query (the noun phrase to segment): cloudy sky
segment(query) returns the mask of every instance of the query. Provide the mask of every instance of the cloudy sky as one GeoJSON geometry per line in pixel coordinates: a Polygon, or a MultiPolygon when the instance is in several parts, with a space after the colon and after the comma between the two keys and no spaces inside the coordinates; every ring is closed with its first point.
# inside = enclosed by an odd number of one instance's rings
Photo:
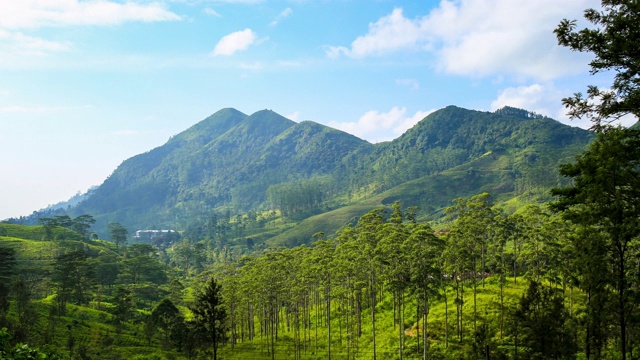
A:
{"type": "Polygon", "coordinates": [[[594,77],[588,74],[589,56],[558,47],[553,30],[563,17],[581,21],[583,10],[599,4],[592,0],[288,0],[0,0],[0,219],[27,214],[99,184],[125,159],[163,144],[169,138],[220,109],[231,106],[247,114],[267,108],[296,121],[311,120],[344,130],[372,142],[394,139],[432,111],[450,105],[488,111],[507,105],[528,109],[583,128],[588,124],[567,120],[560,99],[594,84],[607,88],[611,78],[606,74],[594,77]]]}

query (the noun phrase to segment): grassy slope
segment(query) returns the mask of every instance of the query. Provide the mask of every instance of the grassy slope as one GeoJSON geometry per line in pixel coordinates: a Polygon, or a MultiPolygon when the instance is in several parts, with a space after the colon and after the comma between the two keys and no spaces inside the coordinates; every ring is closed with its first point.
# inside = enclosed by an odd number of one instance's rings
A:
{"type": "MultiPolygon", "coordinates": [[[[442,217],[444,208],[451,205],[451,200],[457,197],[468,197],[484,192],[492,194],[496,203],[508,202],[510,206],[503,206],[510,211],[514,211],[521,206],[538,202],[533,198],[529,198],[524,202],[513,202],[516,196],[513,188],[511,170],[512,164],[509,156],[499,153],[489,152],[476,159],[451,169],[404,183],[371,198],[305,219],[292,228],[270,239],[268,243],[272,245],[294,246],[310,242],[314,233],[321,231],[328,235],[334,234],[338,229],[372,209],[391,205],[396,201],[401,201],[404,206],[419,206],[419,217],[423,220],[432,220],[442,217]]],[[[537,199],[543,201],[547,199],[537,199]]]]}
{"type": "MultiPolygon", "coordinates": [[[[6,236],[24,239],[35,240],[43,240],[47,238],[46,232],[44,226],[25,226],[14,224],[0,223],[0,236],[6,236]]],[[[82,237],[76,232],[60,227],[52,228],[51,238],[57,240],[82,240],[82,237]]]]}
{"type": "MultiPolygon", "coordinates": [[[[47,334],[58,348],[65,349],[70,333],[73,337],[76,349],[82,347],[100,352],[107,358],[107,354],[119,353],[123,357],[128,357],[162,352],[159,338],[152,341],[154,346],[148,347],[143,337],[141,324],[137,321],[133,324],[126,324],[122,330],[117,330],[112,315],[105,310],[113,307],[108,296],[104,296],[101,303],[94,301],[88,306],[67,305],[67,312],[64,316],[52,315],[53,297],[49,296],[45,298],[32,300],[34,318],[30,333],[41,339],[47,334]]],[[[7,224],[0,224],[0,228],[12,236],[0,236],[0,245],[16,250],[17,273],[26,272],[36,269],[41,272],[51,270],[54,257],[62,253],[81,249],[93,256],[113,253],[113,243],[101,240],[88,241],[67,240],[47,241],[38,239],[45,233],[41,226],[27,226],[7,224]]],[[[12,302],[9,318],[16,318],[16,305],[12,302]]],[[[58,233],[68,235],[67,229],[58,229],[58,233]]],[[[138,318],[145,311],[139,310],[133,317],[138,318]]]]}

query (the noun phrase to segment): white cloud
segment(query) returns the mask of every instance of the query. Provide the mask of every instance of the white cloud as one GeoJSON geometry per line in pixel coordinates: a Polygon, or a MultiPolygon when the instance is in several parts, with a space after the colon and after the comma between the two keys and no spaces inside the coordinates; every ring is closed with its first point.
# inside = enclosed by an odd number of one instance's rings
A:
{"type": "MultiPolygon", "coordinates": [[[[550,117],[570,126],[575,126],[587,129],[593,125],[588,118],[576,119],[571,119],[568,115],[568,110],[561,104],[560,99],[568,95],[557,89],[551,84],[531,84],[533,85],[507,88],[500,92],[497,99],[492,102],[491,106],[492,110],[496,110],[505,106],[510,106],[527,110],[550,117]]],[[[626,115],[613,124],[620,124],[624,126],[632,126],[637,120],[633,115],[626,115]]]]}
{"type": "Polygon", "coordinates": [[[260,62],[256,62],[252,63],[241,63],[239,64],[239,68],[244,70],[259,71],[263,69],[264,68],[264,64],[260,62]]]}
{"type": "Polygon", "coordinates": [[[424,20],[413,20],[405,18],[401,8],[395,8],[390,15],[383,17],[374,23],[369,23],[369,32],[365,35],[359,37],[352,42],[350,50],[344,47],[329,47],[329,56],[335,56],[339,54],[344,54],[352,57],[359,58],[372,55],[378,55],[403,50],[423,47],[428,33],[424,28],[425,25],[424,20]]]}
{"type": "Polygon", "coordinates": [[[535,112],[543,115],[552,116],[557,115],[547,107],[550,99],[559,104],[556,92],[540,84],[532,84],[534,85],[505,88],[499,95],[497,99],[492,102],[491,109],[494,111],[505,106],[509,106],[523,109],[535,112]]]}
{"type": "Polygon", "coordinates": [[[275,26],[282,20],[286,18],[292,14],[293,12],[291,8],[289,7],[288,7],[282,11],[269,25],[271,26],[275,26]]]}
{"type": "Polygon", "coordinates": [[[216,17],[222,17],[218,12],[210,8],[205,8],[204,10],[205,14],[210,15],[216,17]]]}
{"type": "Polygon", "coordinates": [[[11,32],[0,29],[0,40],[9,45],[12,51],[33,55],[42,55],[53,52],[67,51],[71,49],[71,44],[67,42],[50,41],[36,37],[25,35],[19,32],[11,32]]]}
{"type": "Polygon", "coordinates": [[[134,2],[127,2],[123,3],[107,0],[90,0],[86,1],[74,0],[22,0],[18,1],[4,1],[0,13],[0,28],[11,29],[18,29],[35,28],[51,26],[62,26],[79,25],[83,26],[98,25],[115,25],[130,21],[139,21],[148,22],[180,20],[180,16],[168,10],[160,3],[139,4],[134,2]]]}
{"type": "Polygon", "coordinates": [[[589,128],[591,124],[588,119],[572,120],[567,116],[567,109],[565,109],[559,99],[566,95],[549,83],[545,84],[536,83],[528,86],[509,87],[501,91],[497,98],[491,104],[491,109],[494,111],[505,106],[509,106],[527,110],[552,118],[571,126],[577,126],[583,128],[589,128]]]}
{"type": "Polygon", "coordinates": [[[384,55],[404,51],[428,51],[436,54],[435,65],[442,71],[453,74],[469,76],[486,76],[505,73],[520,77],[530,77],[546,81],[568,73],[575,73],[585,68],[585,55],[571,52],[558,46],[553,30],[563,18],[575,18],[587,7],[598,7],[597,0],[577,0],[569,2],[559,2],[555,0],[520,1],[508,0],[442,0],[440,6],[431,11],[428,15],[412,19],[405,16],[402,8],[396,8],[389,14],[370,24],[366,34],[355,39],[350,46],[327,46],[325,50],[328,57],[334,58],[344,56],[359,58],[384,55]]]}
{"type": "Polygon", "coordinates": [[[586,8],[599,5],[593,0],[579,0],[568,2],[560,2],[553,0],[520,1],[504,0],[464,0],[458,3],[443,1],[440,7],[430,13],[426,21],[435,39],[438,50],[438,66],[446,72],[460,75],[483,76],[503,72],[545,80],[549,80],[570,73],[574,73],[585,68],[583,56],[558,46],[553,30],[563,18],[574,18],[586,8]]]}
{"type": "Polygon", "coordinates": [[[228,56],[233,54],[238,51],[242,51],[247,49],[251,45],[256,42],[256,35],[251,29],[247,28],[247,29],[241,31],[235,32],[225,36],[218,42],[213,51],[212,56],[228,56]]]}
{"type": "Polygon", "coordinates": [[[428,115],[434,111],[418,111],[414,114],[410,116],[407,115],[407,109],[404,107],[393,107],[390,111],[385,113],[373,110],[367,112],[354,122],[330,122],[329,126],[339,129],[374,143],[378,142],[391,140],[402,134],[428,115]]]}
{"type": "Polygon", "coordinates": [[[335,59],[340,57],[341,56],[345,55],[349,55],[349,49],[345,47],[341,46],[325,46],[325,52],[328,57],[332,59],[335,59]]]}

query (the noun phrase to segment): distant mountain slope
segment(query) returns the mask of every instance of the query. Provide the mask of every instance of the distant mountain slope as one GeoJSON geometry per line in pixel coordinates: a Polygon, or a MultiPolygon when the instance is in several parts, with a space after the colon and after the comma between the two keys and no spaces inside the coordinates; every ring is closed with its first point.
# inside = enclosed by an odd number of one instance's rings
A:
{"type": "Polygon", "coordinates": [[[101,234],[109,222],[116,221],[125,225],[130,232],[145,228],[169,228],[181,230],[210,216],[214,211],[235,213],[268,208],[267,193],[271,186],[289,185],[292,189],[303,185],[312,186],[306,179],[322,179],[324,195],[319,205],[296,216],[295,221],[310,218],[301,225],[307,230],[289,229],[296,239],[288,240],[283,233],[274,243],[287,244],[299,242],[310,232],[329,230],[314,228],[313,224],[329,224],[333,230],[348,220],[340,216],[352,217],[370,207],[401,200],[407,205],[419,205],[423,217],[434,217],[455,197],[490,191],[500,200],[526,197],[531,201],[540,201],[551,187],[562,181],[557,174],[557,164],[569,161],[590,142],[592,133],[519,109],[505,107],[494,113],[474,111],[451,106],[432,113],[398,138],[390,142],[372,144],[348,134],[311,121],[296,123],[267,109],[248,116],[234,109],[223,109],[172,138],[162,146],[124,161],[91,196],[72,210],[72,214],[90,213],[98,220],[94,228],[101,234]],[[338,211],[344,206],[351,206],[352,210],[338,211]],[[331,220],[323,219],[324,211],[331,220]]]}
{"type": "Polygon", "coordinates": [[[514,156],[524,151],[537,158],[542,157],[550,165],[562,158],[570,157],[585,146],[591,140],[591,135],[588,131],[567,126],[549,118],[529,116],[527,111],[510,108],[502,109],[495,113],[466,110],[452,105],[433,113],[395,140],[381,145],[368,161],[370,170],[366,177],[377,180],[380,189],[387,189],[407,181],[457,166],[479,157],[491,150],[508,150],[514,156]]]}

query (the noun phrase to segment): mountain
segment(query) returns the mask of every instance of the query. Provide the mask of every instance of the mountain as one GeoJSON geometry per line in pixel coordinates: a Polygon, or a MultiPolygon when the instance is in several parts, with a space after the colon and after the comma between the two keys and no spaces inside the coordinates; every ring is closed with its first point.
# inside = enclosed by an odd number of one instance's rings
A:
{"type": "Polygon", "coordinates": [[[90,197],[97,188],[97,186],[93,186],[83,193],[82,192],[78,192],[66,201],[62,201],[55,204],[50,205],[45,208],[39,210],[38,213],[45,213],[54,212],[58,210],[62,210],[67,209],[73,207],[77,205],[81,202],[90,197]]]}
{"type": "Polygon", "coordinates": [[[567,126],[554,120],[519,109],[506,107],[493,113],[468,110],[450,106],[429,115],[400,137],[390,142],[372,144],[341,131],[310,121],[297,123],[266,109],[248,116],[234,109],[223,109],[173,137],[164,145],[124,161],[92,195],[72,210],[72,215],[88,213],[97,219],[95,227],[100,235],[108,222],[120,222],[130,230],[169,228],[183,230],[194,224],[202,223],[214,213],[239,214],[252,210],[278,209],[289,219],[286,226],[264,234],[262,241],[274,244],[293,244],[307,241],[315,231],[331,233],[348,221],[372,208],[400,200],[407,206],[420,206],[419,216],[436,219],[453,198],[487,191],[507,207],[524,202],[539,202],[547,199],[548,189],[564,181],[557,174],[558,163],[569,161],[589,143],[593,136],[591,132],[567,126]]]}
{"type": "Polygon", "coordinates": [[[471,196],[484,192],[490,193],[494,201],[510,212],[527,203],[542,203],[550,200],[549,189],[567,181],[558,174],[558,164],[573,161],[576,154],[583,150],[594,137],[591,132],[561,124],[555,120],[519,109],[506,107],[493,113],[467,110],[452,105],[431,114],[394,141],[376,145],[369,154],[355,153],[349,155],[351,174],[346,182],[357,185],[358,196],[346,206],[308,218],[297,226],[269,240],[272,245],[294,245],[306,242],[319,229],[327,233],[333,233],[350,219],[358,217],[376,207],[387,206],[398,200],[406,206],[418,206],[421,218],[434,220],[442,217],[444,208],[451,205],[454,198],[471,196]]]}
{"type": "Polygon", "coordinates": [[[92,196],[75,208],[72,212],[93,214],[97,221],[95,228],[104,228],[108,222],[119,222],[126,225],[131,231],[144,228],[178,228],[186,226],[194,218],[225,206],[236,211],[245,211],[259,206],[265,202],[267,188],[271,185],[301,179],[329,174],[337,168],[345,156],[360,147],[373,146],[367,142],[346,133],[309,121],[297,123],[266,109],[248,116],[234,109],[223,109],[204,120],[172,138],[165,144],[146,153],[135,156],[123,162],[92,196]]]}

